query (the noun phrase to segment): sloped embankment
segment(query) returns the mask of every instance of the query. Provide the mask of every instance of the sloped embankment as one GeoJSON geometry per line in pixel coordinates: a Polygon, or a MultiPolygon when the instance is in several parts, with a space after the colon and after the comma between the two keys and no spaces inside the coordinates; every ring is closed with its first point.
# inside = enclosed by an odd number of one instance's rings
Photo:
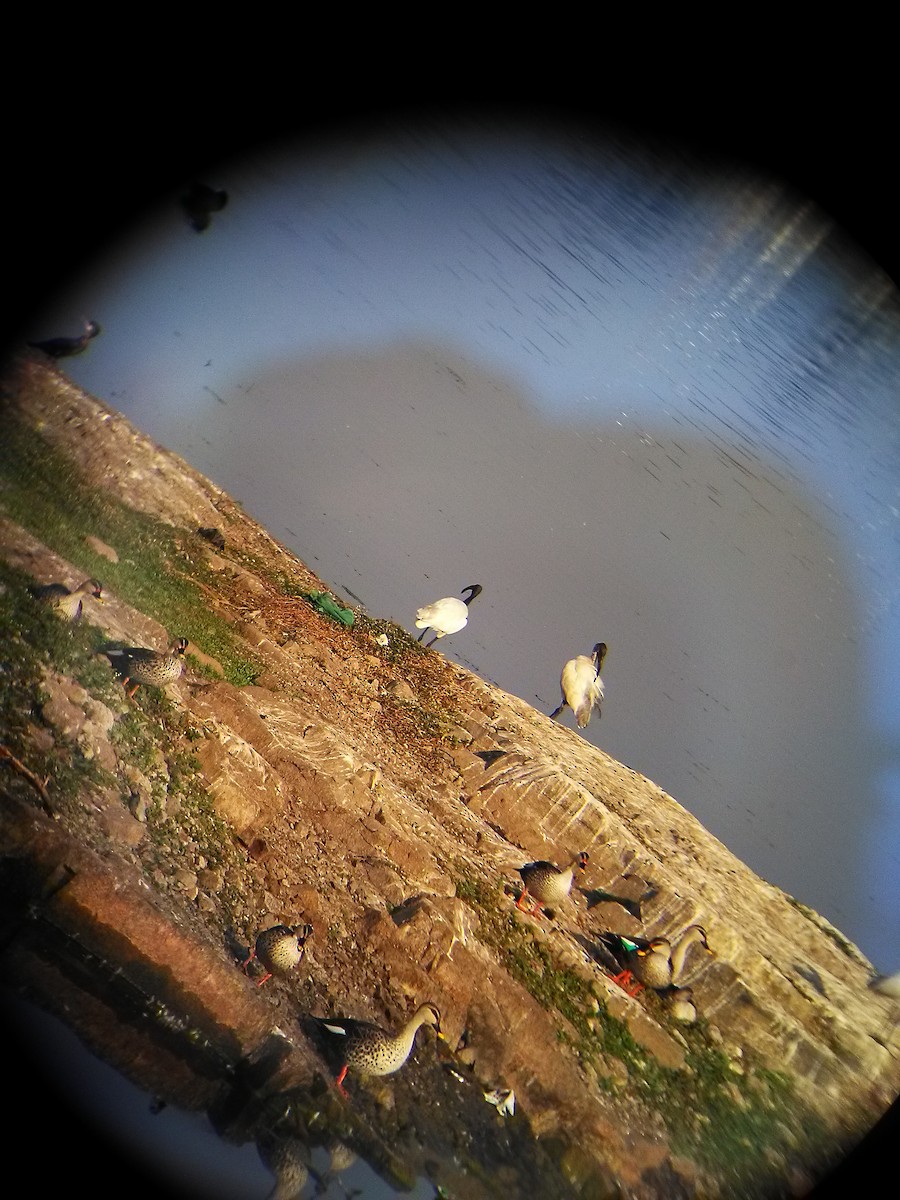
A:
{"type": "Polygon", "coordinates": [[[759,1194],[801,1186],[832,1149],[853,1142],[898,1092],[898,1048],[888,1035],[889,1004],[865,989],[872,967],[835,928],[754,874],[658,787],[519,700],[416,644],[398,625],[358,611],[351,629],[319,613],[306,597],[328,588],[218,489],[35,357],[12,366],[3,389],[12,453],[4,460],[0,523],[5,640],[4,889],[19,920],[9,928],[6,955],[23,990],[68,1018],[101,1053],[168,1101],[211,1111],[227,1137],[261,1137],[279,1112],[277,1134],[327,1140],[310,1113],[397,1181],[427,1173],[457,1197],[539,1193],[596,1195],[759,1194]],[[305,1017],[339,1012],[394,1024],[426,998],[440,1005],[447,1045],[421,1033],[414,1065],[384,1083],[356,1082],[350,1111],[322,1084],[328,1073],[305,1017]],[[686,968],[702,1020],[679,1027],[656,995],[626,996],[597,961],[597,931],[675,935],[696,920],[706,927],[712,954],[693,949],[686,968]],[[163,695],[145,688],[130,702],[98,648],[110,640],[164,648],[177,635],[190,638],[189,671],[163,695]],[[308,955],[295,975],[257,990],[237,966],[256,930],[278,920],[315,926],[308,955]],[[517,867],[534,858],[568,859],[575,850],[589,851],[588,871],[549,923],[516,913],[517,867]],[[28,582],[101,577],[107,598],[74,630],[33,608],[28,582]],[[482,1099],[492,1088],[514,1089],[518,1113],[506,1120],[482,1099]],[[123,1036],[121,1005],[142,1014],[123,1036]],[[287,1132],[282,1097],[294,1096],[287,1132]]]}

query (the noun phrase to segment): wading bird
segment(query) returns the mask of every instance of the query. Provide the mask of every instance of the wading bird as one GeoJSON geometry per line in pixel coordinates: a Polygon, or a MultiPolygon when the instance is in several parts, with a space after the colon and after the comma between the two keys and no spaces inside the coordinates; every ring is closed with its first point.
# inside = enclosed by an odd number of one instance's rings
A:
{"type": "Polygon", "coordinates": [[[604,695],[604,687],[600,672],[607,650],[606,643],[599,642],[594,646],[591,656],[580,655],[566,663],[562,671],[560,681],[562,700],[559,706],[549,716],[555,720],[567,706],[573,710],[579,729],[588,726],[592,711],[596,708],[599,717],[601,713],[601,705],[604,695]]]}
{"type": "Polygon", "coordinates": [[[447,596],[417,610],[415,626],[423,631],[417,640],[421,642],[427,629],[435,630],[435,636],[426,646],[431,647],[438,639],[458,632],[467,626],[469,604],[483,591],[482,585],[470,585],[462,590],[462,594],[471,593],[464,599],[447,596]]]}

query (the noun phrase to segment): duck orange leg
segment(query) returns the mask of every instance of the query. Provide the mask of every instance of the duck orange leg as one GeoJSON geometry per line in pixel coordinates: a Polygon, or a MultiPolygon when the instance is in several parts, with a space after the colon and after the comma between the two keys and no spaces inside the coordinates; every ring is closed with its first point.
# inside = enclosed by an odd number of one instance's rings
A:
{"type": "Polygon", "coordinates": [[[540,917],[542,904],[529,895],[526,888],[523,889],[516,903],[517,909],[524,911],[533,916],[540,917]],[[523,902],[527,899],[530,901],[530,907],[526,909],[523,902]]]}
{"type": "Polygon", "coordinates": [[[612,980],[618,984],[628,994],[635,997],[641,989],[642,991],[644,985],[635,980],[631,970],[626,968],[616,975],[611,976],[612,980]]]}

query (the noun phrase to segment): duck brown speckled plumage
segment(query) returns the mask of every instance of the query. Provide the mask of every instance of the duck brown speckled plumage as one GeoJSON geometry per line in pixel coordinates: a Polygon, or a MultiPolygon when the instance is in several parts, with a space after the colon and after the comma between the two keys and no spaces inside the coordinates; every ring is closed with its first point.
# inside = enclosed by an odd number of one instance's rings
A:
{"type": "Polygon", "coordinates": [[[343,1092],[343,1081],[349,1069],[370,1075],[383,1076],[396,1072],[405,1064],[412,1050],[418,1029],[423,1025],[433,1025],[438,1037],[444,1038],[440,1027],[440,1011],[430,1002],[421,1005],[396,1034],[391,1034],[375,1023],[349,1018],[317,1018],[317,1024],[327,1035],[340,1056],[342,1065],[334,1083],[343,1092]]]}
{"type": "Polygon", "coordinates": [[[87,579],[73,590],[60,583],[53,583],[35,588],[33,594],[40,604],[51,609],[68,622],[77,622],[82,617],[84,597],[90,596],[102,603],[102,584],[94,579],[87,579]]]}
{"type": "Polygon", "coordinates": [[[109,648],[102,651],[110,660],[114,668],[122,675],[126,690],[130,681],[134,684],[128,694],[132,698],[141,684],[162,688],[180,678],[184,668],[184,658],[189,641],[182,637],[175,640],[166,652],[140,647],[109,648]]]}
{"type": "Polygon", "coordinates": [[[706,932],[702,926],[695,924],[686,928],[681,937],[674,942],[664,936],[651,939],[633,938],[609,932],[598,935],[599,943],[609,951],[621,969],[611,977],[633,996],[644,986],[657,990],[668,988],[679,979],[689,947],[696,942],[710,953],[706,932]]]}
{"type": "Polygon", "coordinates": [[[525,897],[530,897],[534,902],[530,910],[533,915],[539,916],[541,908],[545,905],[558,905],[569,896],[576,870],[584,871],[590,858],[587,852],[581,851],[574,857],[566,868],[561,868],[550,862],[541,860],[526,864],[518,869],[524,885],[516,905],[517,909],[524,910],[525,897]]]}
{"type": "Polygon", "coordinates": [[[287,973],[298,965],[303,956],[306,941],[313,935],[313,927],[309,924],[303,924],[291,927],[279,924],[260,932],[249,955],[242,965],[245,974],[252,959],[258,959],[264,966],[266,973],[255,983],[260,986],[276,973],[287,973]]]}
{"type": "Polygon", "coordinates": [[[663,999],[672,1019],[684,1024],[691,1024],[696,1022],[698,1014],[695,1002],[693,998],[693,988],[672,986],[663,995],[663,999]]]}

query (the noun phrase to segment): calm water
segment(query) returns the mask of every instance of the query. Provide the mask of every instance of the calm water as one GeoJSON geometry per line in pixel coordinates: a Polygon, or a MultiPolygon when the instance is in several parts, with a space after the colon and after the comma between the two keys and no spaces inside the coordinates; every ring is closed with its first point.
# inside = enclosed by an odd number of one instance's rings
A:
{"type": "Polygon", "coordinates": [[[548,133],[464,127],[398,130],[397,137],[270,153],[229,165],[211,183],[229,189],[229,205],[200,237],[187,228],[174,200],[49,308],[34,337],[76,330],[85,314],[100,320],[104,332],[68,373],[229,491],[337,589],[411,629],[418,605],[482,582],[468,630],[443,644],[446,653],[547,712],[557,705],[560,666],[601,639],[608,643],[605,712],[585,736],[664,787],[759,874],[825,914],[886,972],[900,968],[900,696],[896,676],[900,635],[898,383],[900,363],[897,292],[810,203],[769,178],[652,156],[636,144],[590,142],[573,130],[548,133]]]}

